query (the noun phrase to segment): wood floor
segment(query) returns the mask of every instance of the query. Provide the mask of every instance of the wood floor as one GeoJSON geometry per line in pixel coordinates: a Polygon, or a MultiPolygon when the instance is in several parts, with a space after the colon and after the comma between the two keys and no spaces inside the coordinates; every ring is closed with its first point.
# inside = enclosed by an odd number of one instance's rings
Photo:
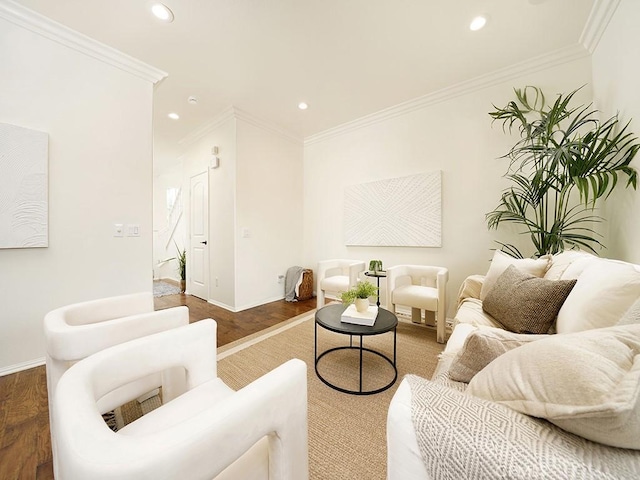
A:
{"type": "MultiPolygon", "coordinates": [[[[50,440],[45,366],[43,366],[0,377],[0,480],[46,480],[53,479],[52,457],[50,440]]],[[[218,347],[226,344],[313,309],[316,305],[316,299],[294,302],[277,301],[237,313],[233,313],[189,295],[179,294],[155,298],[156,310],[182,305],[189,306],[191,323],[206,318],[214,318],[218,324],[218,347]]]]}

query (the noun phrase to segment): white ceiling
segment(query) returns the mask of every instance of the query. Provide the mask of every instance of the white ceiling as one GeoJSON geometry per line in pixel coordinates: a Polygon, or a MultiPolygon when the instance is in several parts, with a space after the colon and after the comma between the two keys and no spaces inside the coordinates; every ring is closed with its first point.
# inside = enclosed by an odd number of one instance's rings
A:
{"type": "Polygon", "coordinates": [[[178,142],[232,105],[302,138],[380,110],[555,50],[577,44],[595,0],[162,0],[175,14],[175,22],[165,25],[150,15],[150,0],[17,0],[19,3],[170,74],[156,86],[154,104],[154,154],[159,164],[175,161],[182,151],[178,142]],[[490,19],[485,29],[473,33],[467,28],[473,16],[484,14],[490,19]],[[305,112],[296,107],[301,100],[310,104],[305,112]],[[186,102],[191,94],[199,99],[196,106],[186,102]],[[180,120],[170,120],[167,113],[178,112],[180,120]]]}

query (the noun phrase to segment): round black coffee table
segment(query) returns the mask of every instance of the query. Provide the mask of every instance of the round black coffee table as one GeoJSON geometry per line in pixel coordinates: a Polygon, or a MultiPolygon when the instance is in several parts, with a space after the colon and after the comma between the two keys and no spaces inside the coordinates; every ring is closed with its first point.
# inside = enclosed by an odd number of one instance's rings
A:
{"type": "Polygon", "coordinates": [[[315,315],[314,347],[315,369],[317,375],[320,380],[331,388],[345,393],[357,395],[367,395],[379,393],[391,387],[395,382],[397,378],[396,353],[396,329],[398,322],[397,317],[391,312],[382,308],[378,308],[378,316],[373,326],[366,326],[341,322],[341,316],[347,306],[340,304],[326,306],[318,310],[315,315]],[[321,358],[333,351],[353,349],[359,350],[359,390],[351,390],[340,387],[325,379],[318,371],[318,363],[321,358]],[[382,358],[392,366],[394,373],[392,380],[383,387],[373,390],[362,391],[363,367],[363,350],[372,353],[382,358]],[[363,346],[363,337],[382,334],[393,330],[393,360],[382,353],[363,346]],[[318,355],[318,326],[333,332],[350,336],[349,345],[331,348],[318,355]],[[359,345],[353,346],[353,336],[360,336],[359,345]]]}

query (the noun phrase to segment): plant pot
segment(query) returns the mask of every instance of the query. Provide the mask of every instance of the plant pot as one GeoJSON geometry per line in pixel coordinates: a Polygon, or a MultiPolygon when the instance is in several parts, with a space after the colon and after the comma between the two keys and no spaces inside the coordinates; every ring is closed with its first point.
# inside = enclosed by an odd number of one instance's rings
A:
{"type": "Polygon", "coordinates": [[[367,312],[369,305],[369,300],[367,297],[366,299],[356,298],[355,301],[355,306],[357,311],[361,313],[367,312]]]}
{"type": "Polygon", "coordinates": [[[180,283],[180,293],[185,293],[186,289],[186,280],[181,280],[180,283]]]}

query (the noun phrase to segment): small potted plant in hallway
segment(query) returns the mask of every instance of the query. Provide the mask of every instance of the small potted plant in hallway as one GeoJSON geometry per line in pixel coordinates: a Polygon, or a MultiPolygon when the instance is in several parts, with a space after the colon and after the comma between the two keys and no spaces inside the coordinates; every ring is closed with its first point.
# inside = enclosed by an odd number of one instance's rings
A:
{"type": "Polygon", "coordinates": [[[186,289],[186,250],[184,249],[181,250],[176,243],[177,254],[176,258],[178,261],[178,270],[180,277],[180,293],[185,293],[186,289]]]}
{"type": "Polygon", "coordinates": [[[357,311],[362,313],[367,311],[369,306],[369,298],[376,295],[378,290],[376,286],[366,281],[359,281],[356,286],[341,294],[341,299],[344,305],[348,305],[355,302],[355,306],[357,311]]]}

